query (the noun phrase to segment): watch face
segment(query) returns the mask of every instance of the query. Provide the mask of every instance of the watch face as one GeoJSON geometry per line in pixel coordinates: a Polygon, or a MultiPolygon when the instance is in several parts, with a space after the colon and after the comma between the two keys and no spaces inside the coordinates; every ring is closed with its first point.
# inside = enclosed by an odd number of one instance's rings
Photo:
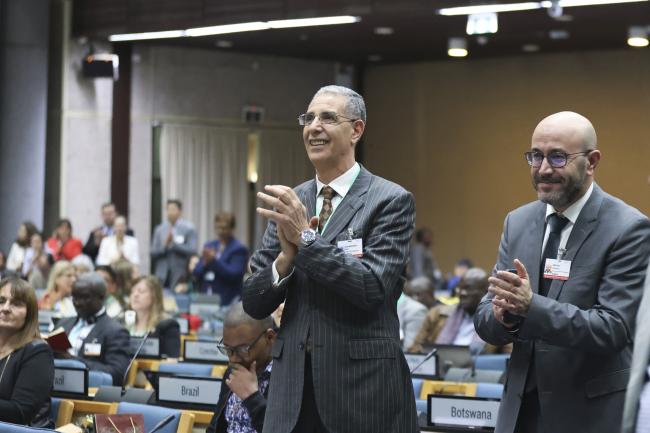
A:
{"type": "Polygon", "coordinates": [[[301,234],[301,240],[303,244],[308,244],[312,243],[315,239],[316,237],[316,233],[312,230],[304,230],[301,234]]]}

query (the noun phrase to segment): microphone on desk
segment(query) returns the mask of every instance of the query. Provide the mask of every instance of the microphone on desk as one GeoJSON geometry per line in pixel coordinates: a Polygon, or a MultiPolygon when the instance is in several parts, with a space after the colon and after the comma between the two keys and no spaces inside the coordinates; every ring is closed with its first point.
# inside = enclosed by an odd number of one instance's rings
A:
{"type": "Polygon", "coordinates": [[[132,365],[141,351],[151,331],[148,331],[143,337],[137,349],[131,358],[129,363],[122,377],[121,383],[117,386],[103,386],[98,389],[94,397],[96,401],[110,402],[127,401],[135,403],[141,403],[145,404],[153,399],[153,390],[139,389],[131,388],[125,392],[125,382],[132,365]]]}
{"type": "Polygon", "coordinates": [[[151,332],[152,331],[147,331],[143,337],[138,347],[130,361],[123,376],[121,385],[123,387],[127,377],[130,369],[133,363],[141,351],[145,343],[151,332]]]}
{"type": "Polygon", "coordinates": [[[154,428],[147,433],[154,433],[160,430],[172,421],[176,416],[175,414],[170,414],[170,415],[161,420],[160,422],[153,427],[154,428]]]}
{"type": "Polygon", "coordinates": [[[438,350],[437,348],[433,348],[410,372],[412,374],[421,366],[436,354],[438,350]]]}

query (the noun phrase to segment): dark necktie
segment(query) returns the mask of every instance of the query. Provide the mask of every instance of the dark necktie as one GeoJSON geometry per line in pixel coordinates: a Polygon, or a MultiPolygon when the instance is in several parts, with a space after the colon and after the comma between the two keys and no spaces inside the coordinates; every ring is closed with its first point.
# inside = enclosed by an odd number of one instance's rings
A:
{"type": "Polygon", "coordinates": [[[318,228],[318,232],[322,234],[323,229],[329,218],[333,212],[332,199],[336,193],[330,186],[324,186],[321,191],[321,195],[323,196],[323,202],[321,210],[319,215],[318,228]]]}
{"type": "Polygon", "coordinates": [[[549,236],[542,255],[541,264],[539,293],[544,296],[547,296],[551,284],[553,280],[549,278],[544,278],[544,270],[546,262],[546,259],[557,259],[561,236],[561,232],[569,221],[568,219],[556,213],[549,215],[547,223],[550,229],[549,236]]]}

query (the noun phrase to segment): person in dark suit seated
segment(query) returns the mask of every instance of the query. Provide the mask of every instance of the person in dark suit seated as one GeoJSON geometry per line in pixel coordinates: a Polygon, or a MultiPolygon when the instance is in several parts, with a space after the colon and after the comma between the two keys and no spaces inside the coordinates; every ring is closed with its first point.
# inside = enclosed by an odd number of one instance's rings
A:
{"type": "Polygon", "coordinates": [[[50,398],[53,385],[54,372],[53,357],[50,347],[40,339],[38,323],[38,308],[34,290],[26,281],[12,277],[0,280],[0,421],[39,427],[54,428],[54,424],[49,417],[50,409],[50,398]]]}
{"type": "Polygon", "coordinates": [[[248,262],[248,250],[242,243],[232,236],[236,225],[235,216],[231,213],[224,212],[216,214],[214,224],[217,239],[205,243],[201,259],[193,271],[193,275],[199,286],[200,291],[209,294],[217,294],[221,297],[221,305],[229,305],[241,295],[242,285],[248,262]]]}
{"type": "Polygon", "coordinates": [[[102,277],[96,272],[82,274],[74,284],[72,292],[73,303],[77,313],[77,317],[63,319],[56,325],[63,327],[72,345],[68,352],[63,354],[57,353],[58,357],[78,359],[84,363],[89,369],[107,372],[112,376],[114,385],[122,385],[123,377],[130,360],[129,353],[129,336],[127,330],[116,321],[107,315],[104,300],[106,296],[106,286],[102,277]]]}
{"type": "Polygon", "coordinates": [[[134,314],[127,311],[125,315],[125,323],[131,336],[144,336],[148,331],[150,336],[159,339],[160,355],[177,359],[180,355],[180,326],[176,320],[166,316],[163,306],[163,292],[158,278],[154,276],[143,276],[136,279],[132,287],[129,299],[130,307],[135,314],[135,318],[129,318],[134,314]]]}
{"type": "Polygon", "coordinates": [[[218,346],[221,351],[229,357],[230,365],[224,376],[224,383],[228,386],[222,386],[216,410],[206,433],[221,433],[232,432],[261,433],[264,421],[272,364],[271,349],[276,337],[273,320],[271,316],[261,320],[254,319],[244,312],[242,304],[237,302],[229,310],[224,321],[223,339],[218,346]]]}

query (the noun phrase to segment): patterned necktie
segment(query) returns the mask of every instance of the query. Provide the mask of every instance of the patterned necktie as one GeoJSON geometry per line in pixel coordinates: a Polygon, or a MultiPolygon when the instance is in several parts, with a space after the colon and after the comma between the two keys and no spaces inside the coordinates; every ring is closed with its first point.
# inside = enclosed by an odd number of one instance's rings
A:
{"type": "Polygon", "coordinates": [[[323,202],[321,210],[319,215],[318,226],[318,232],[322,234],[325,225],[333,212],[332,199],[336,193],[330,186],[324,186],[321,191],[321,195],[323,196],[323,202]]]}
{"type": "Polygon", "coordinates": [[[546,259],[557,259],[561,236],[561,232],[569,221],[568,219],[556,213],[549,215],[547,224],[549,225],[550,229],[549,236],[542,256],[540,278],[540,289],[539,293],[544,296],[547,296],[551,284],[553,280],[549,278],[544,278],[544,268],[546,263],[546,259]]]}

